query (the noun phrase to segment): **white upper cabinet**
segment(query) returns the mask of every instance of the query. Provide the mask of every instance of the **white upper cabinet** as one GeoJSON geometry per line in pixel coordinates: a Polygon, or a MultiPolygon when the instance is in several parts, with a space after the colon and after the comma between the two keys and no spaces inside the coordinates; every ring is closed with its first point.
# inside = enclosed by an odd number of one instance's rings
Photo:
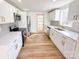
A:
{"type": "Polygon", "coordinates": [[[4,1],[3,0],[1,4],[0,2],[0,24],[11,23],[15,22],[14,21],[14,15],[12,14],[16,11],[14,10],[15,8],[13,6],[8,3],[4,1]]]}
{"type": "MultiPolygon", "coordinates": [[[[74,55],[75,51],[76,41],[69,37],[68,37],[61,33],[53,29],[51,29],[50,32],[50,37],[51,39],[60,51],[66,59],[74,59],[74,55]]],[[[79,45],[78,43],[78,45],[76,55],[79,50],[79,47],[78,49],[79,45]]],[[[78,55],[79,55],[79,54],[78,53],[78,55]]],[[[79,57],[75,56],[78,57],[76,59],[79,57]]]]}
{"type": "Polygon", "coordinates": [[[64,36],[62,36],[62,41],[63,49],[64,49],[63,53],[66,58],[67,59],[74,59],[74,55],[75,49],[76,41],[68,37],[64,36]]]}
{"type": "Polygon", "coordinates": [[[53,12],[49,12],[48,15],[50,21],[55,19],[55,11],[51,11],[53,12]]]}
{"type": "Polygon", "coordinates": [[[22,39],[21,32],[13,32],[9,33],[4,36],[0,38],[1,39],[0,42],[0,59],[17,59],[17,57],[22,47],[22,39]]]}
{"type": "Polygon", "coordinates": [[[79,20],[79,0],[74,0],[73,2],[69,4],[69,18],[68,16],[69,20],[79,20]]]}

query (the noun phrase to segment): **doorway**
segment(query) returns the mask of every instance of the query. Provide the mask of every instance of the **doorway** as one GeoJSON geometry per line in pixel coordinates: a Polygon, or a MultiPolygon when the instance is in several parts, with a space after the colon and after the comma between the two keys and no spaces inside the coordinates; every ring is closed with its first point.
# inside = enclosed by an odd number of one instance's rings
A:
{"type": "Polygon", "coordinates": [[[42,14],[38,15],[37,16],[37,31],[39,32],[44,30],[44,15],[42,14]]]}

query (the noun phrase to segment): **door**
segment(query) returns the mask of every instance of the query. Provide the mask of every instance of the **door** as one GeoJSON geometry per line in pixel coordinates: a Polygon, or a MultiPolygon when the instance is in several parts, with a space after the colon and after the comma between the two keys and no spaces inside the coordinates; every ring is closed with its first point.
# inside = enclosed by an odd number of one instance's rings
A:
{"type": "Polygon", "coordinates": [[[40,32],[38,31],[43,31],[44,29],[44,15],[40,14],[42,15],[37,15],[37,31],[40,32]]]}

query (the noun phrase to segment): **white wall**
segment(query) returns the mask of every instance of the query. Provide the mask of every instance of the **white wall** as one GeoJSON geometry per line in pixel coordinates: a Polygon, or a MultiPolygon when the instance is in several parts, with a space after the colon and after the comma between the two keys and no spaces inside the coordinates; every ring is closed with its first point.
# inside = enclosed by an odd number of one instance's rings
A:
{"type": "Polygon", "coordinates": [[[19,27],[22,28],[27,28],[27,13],[23,11],[21,13],[21,21],[18,22],[19,27]]]}
{"type": "Polygon", "coordinates": [[[48,12],[44,12],[44,25],[50,25],[50,21],[48,17],[49,17],[48,12]]]}

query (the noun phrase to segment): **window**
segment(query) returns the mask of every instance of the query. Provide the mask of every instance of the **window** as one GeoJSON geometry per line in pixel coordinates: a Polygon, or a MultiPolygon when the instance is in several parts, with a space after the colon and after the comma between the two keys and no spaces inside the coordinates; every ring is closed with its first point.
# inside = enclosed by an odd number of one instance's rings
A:
{"type": "Polygon", "coordinates": [[[60,21],[60,10],[55,10],[55,21],[60,21]]]}
{"type": "Polygon", "coordinates": [[[69,8],[63,8],[65,9],[61,9],[60,14],[60,24],[63,25],[67,25],[68,21],[68,14],[69,8]]]}

